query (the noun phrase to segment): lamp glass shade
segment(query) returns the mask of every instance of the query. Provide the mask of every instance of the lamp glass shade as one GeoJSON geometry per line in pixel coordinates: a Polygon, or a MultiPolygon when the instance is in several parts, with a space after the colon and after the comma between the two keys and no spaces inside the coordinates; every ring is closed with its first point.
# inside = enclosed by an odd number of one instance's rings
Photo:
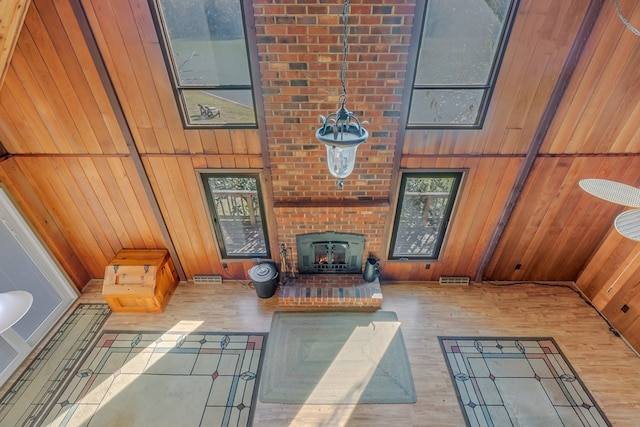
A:
{"type": "Polygon", "coordinates": [[[357,145],[341,147],[329,145],[326,145],[327,155],[327,162],[329,171],[331,175],[338,179],[344,179],[350,175],[354,169],[357,149],[359,144],[357,145]]]}
{"type": "Polygon", "coordinates": [[[33,302],[33,297],[29,292],[23,291],[10,291],[8,292],[0,293],[0,333],[4,332],[21,319],[29,310],[33,302]]]}

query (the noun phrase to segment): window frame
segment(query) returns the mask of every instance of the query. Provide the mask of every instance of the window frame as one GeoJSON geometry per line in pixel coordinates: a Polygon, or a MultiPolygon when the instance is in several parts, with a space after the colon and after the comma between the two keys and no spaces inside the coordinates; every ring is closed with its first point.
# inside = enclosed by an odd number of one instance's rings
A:
{"type": "Polygon", "coordinates": [[[416,84],[416,77],[418,73],[418,67],[427,19],[428,3],[433,0],[428,0],[423,4],[422,18],[416,44],[415,59],[413,63],[413,73],[408,102],[405,129],[482,129],[504,57],[515,19],[519,8],[520,0],[513,0],[508,13],[491,66],[486,84],[468,85],[437,84],[426,85],[416,84]],[[427,90],[465,90],[474,91],[479,90],[483,91],[475,122],[471,124],[458,124],[442,122],[442,124],[410,123],[411,111],[415,93],[427,90]]]}
{"type": "MultiPolygon", "coordinates": [[[[253,16],[249,13],[253,6],[253,0],[239,0],[242,17],[245,50],[248,64],[249,80],[249,85],[206,85],[180,84],[178,76],[167,27],[164,23],[164,19],[160,10],[160,0],[148,0],[160,48],[163,56],[182,123],[184,129],[258,129],[258,108],[259,104],[257,100],[256,87],[254,75],[256,71],[254,64],[257,56],[252,53],[250,46],[250,34],[248,30],[253,24],[253,16]],[[183,93],[194,90],[213,90],[217,91],[234,90],[249,90],[252,98],[253,122],[249,123],[236,122],[230,123],[192,123],[189,118],[187,102],[183,93]]],[[[255,49],[255,36],[252,40],[255,49]]]]}
{"type": "Polygon", "coordinates": [[[200,186],[211,231],[213,235],[220,260],[237,261],[243,260],[272,259],[267,218],[264,200],[263,177],[261,172],[251,171],[200,169],[196,171],[200,186]],[[209,177],[232,178],[254,178],[256,181],[256,188],[259,205],[260,219],[265,245],[266,252],[263,254],[242,254],[236,255],[228,253],[224,241],[224,237],[218,220],[214,202],[214,198],[207,181],[209,177]]]}
{"type": "Polygon", "coordinates": [[[467,171],[466,169],[430,169],[428,170],[413,170],[401,171],[401,174],[392,227],[390,236],[388,254],[388,260],[393,261],[439,261],[450,229],[451,220],[453,219],[458,202],[463,186],[467,171]],[[440,226],[442,231],[439,235],[434,248],[434,255],[428,256],[422,254],[412,255],[403,254],[399,255],[394,255],[398,233],[407,182],[408,178],[428,178],[431,177],[454,178],[455,184],[450,193],[448,202],[442,224],[440,226]]]}

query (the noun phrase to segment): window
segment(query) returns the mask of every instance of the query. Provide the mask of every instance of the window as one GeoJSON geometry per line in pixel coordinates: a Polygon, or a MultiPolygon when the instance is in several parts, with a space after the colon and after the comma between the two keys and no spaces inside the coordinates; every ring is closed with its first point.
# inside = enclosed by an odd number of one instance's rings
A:
{"type": "Polygon", "coordinates": [[[482,125],[505,46],[519,0],[427,0],[412,92],[407,128],[448,128],[461,127],[478,128],[482,125]]]}
{"type": "Polygon", "coordinates": [[[462,172],[431,172],[427,173],[404,173],[401,180],[400,193],[394,224],[389,259],[415,260],[432,259],[438,259],[456,197],[462,177],[462,172]]]}
{"type": "Polygon", "coordinates": [[[170,73],[182,113],[185,126],[199,126],[256,127],[256,117],[244,20],[241,0],[155,0],[157,23],[170,73]]]}
{"type": "Polygon", "coordinates": [[[222,258],[270,258],[266,225],[259,178],[258,174],[242,174],[200,173],[215,234],[222,258]]]}

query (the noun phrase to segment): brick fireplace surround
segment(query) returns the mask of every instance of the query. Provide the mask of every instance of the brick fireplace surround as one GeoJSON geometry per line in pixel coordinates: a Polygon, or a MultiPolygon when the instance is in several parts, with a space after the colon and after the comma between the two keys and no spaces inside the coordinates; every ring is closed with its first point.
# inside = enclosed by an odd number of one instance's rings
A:
{"type": "MultiPolygon", "coordinates": [[[[277,206],[274,210],[278,224],[279,242],[285,244],[294,267],[297,261],[296,240],[295,236],[299,234],[328,232],[364,234],[365,239],[364,250],[361,254],[363,261],[370,252],[379,259],[379,249],[382,245],[384,227],[389,204],[384,202],[379,204],[374,203],[362,204],[357,207],[344,202],[344,206],[330,206],[298,204],[285,206],[277,206]]],[[[302,310],[306,311],[325,310],[357,310],[372,311],[380,308],[382,303],[382,294],[379,280],[369,283],[364,281],[362,274],[299,274],[296,269],[295,280],[288,279],[280,288],[278,294],[280,310],[302,310]]]]}
{"type": "Polygon", "coordinates": [[[280,310],[287,311],[330,311],[334,310],[357,311],[374,311],[380,308],[383,300],[379,279],[369,283],[364,281],[361,274],[302,274],[293,279],[287,279],[280,287],[278,295],[278,305],[280,310]]]}
{"type": "MultiPolygon", "coordinates": [[[[335,180],[327,171],[325,146],[315,140],[315,131],[320,125],[319,114],[327,115],[337,110],[341,91],[340,78],[343,27],[342,22],[343,0],[275,2],[266,0],[254,0],[255,24],[263,100],[265,109],[265,132],[273,207],[278,247],[284,243],[292,260],[297,260],[295,236],[299,234],[329,232],[362,234],[365,238],[363,260],[370,252],[377,258],[383,258],[385,227],[392,214],[390,208],[390,192],[411,35],[410,31],[415,9],[415,0],[400,0],[391,5],[363,0],[350,0],[346,85],[348,96],[346,107],[361,120],[366,120],[370,138],[359,147],[354,171],[345,181],[343,190],[338,189],[335,180]]],[[[346,282],[362,281],[362,274],[345,275],[329,274],[319,280],[308,275],[295,275],[303,294],[318,292],[317,280],[323,283],[322,290],[333,297],[335,285],[345,293],[367,293],[369,287],[346,282]]],[[[373,299],[367,303],[379,303],[373,299]]]]}

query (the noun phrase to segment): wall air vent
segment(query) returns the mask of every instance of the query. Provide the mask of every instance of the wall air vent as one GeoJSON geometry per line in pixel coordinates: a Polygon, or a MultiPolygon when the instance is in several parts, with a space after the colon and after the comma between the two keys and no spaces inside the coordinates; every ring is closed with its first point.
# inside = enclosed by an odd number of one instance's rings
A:
{"type": "Polygon", "coordinates": [[[195,284],[221,284],[222,282],[222,276],[218,275],[193,275],[193,280],[195,284]]]}
{"type": "Polygon", "coordinates": [[[452,277],[442,276],[439,280],[439,284],[442,285],[469,285],[470,281],[469,277],[452,277]]]}

